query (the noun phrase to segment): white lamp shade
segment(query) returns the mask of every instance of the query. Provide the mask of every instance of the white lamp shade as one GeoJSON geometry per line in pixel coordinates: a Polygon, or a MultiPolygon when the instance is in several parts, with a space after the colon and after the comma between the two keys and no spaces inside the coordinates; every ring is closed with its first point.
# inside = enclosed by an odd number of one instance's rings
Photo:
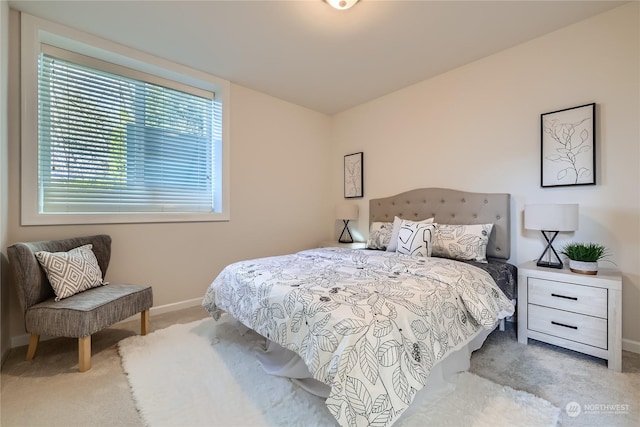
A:
{"type": "Polygon", "coordinates": [[[330,5],[336,9],[341,10],[345,10],[350,8],[358,2],[360,0],[323,0],[325,1],[330,5]]]}
{"type": "Polygon", "coordinates": [[[526,229],[550,231],[574,231],[578,229],[578,204],[532,204],[530,205],[525,205],[524,218],[524,225],[526,229]]]}
{"type": "Polygon", "coordinates": [[[358,205],[354,204],[349,204],[343,203],[345,204],[339,204],[336,206],[335,213],[336,219],[343,220],[357,220],[359,214],[358,205]]]}

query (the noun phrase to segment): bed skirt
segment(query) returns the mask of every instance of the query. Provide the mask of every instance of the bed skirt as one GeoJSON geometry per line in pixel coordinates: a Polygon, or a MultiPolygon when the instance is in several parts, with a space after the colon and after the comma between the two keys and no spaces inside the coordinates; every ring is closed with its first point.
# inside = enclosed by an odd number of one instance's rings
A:
{"type": "MultiPolygon", "coordinates": [[[[467,343],[451,353],[432,367],[428,377],[427,383],[424,388],[418,391],[414,400],[401,418],[409,417],[415,408],[420,407],[421,403],[452,391],[455,387],[456,374],[469,369],[471,353],[480,348],[492,330],[482,328],[471,336],[467,343]]],[[[256,357],[265,371],[270,374],[289,378],[307,391],[323,398],[328,398],[330,391],[329,386],[311,377],[310,372],[300,357],[295,353],[265,338],[262,345],[256,349],[256,357]]]]}

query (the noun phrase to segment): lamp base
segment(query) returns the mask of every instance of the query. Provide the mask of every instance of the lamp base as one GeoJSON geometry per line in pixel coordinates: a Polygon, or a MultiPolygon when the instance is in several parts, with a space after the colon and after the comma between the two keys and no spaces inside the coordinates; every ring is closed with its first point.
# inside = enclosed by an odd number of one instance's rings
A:
{"type": "Polygon", "coordinates": [[[349,230],[348,225],[349,220],[343,220],[344,226],[344,227],[338,241],[341,243],[353,243],[354,241],[352,236],[349,230]],[[347,237],[343,237],[345,233],[345,231],[346,231],[348,238],[347,237]]]}
{"type": "Polygon", "coordinates": [[[554,262],[544,261],[538,261],[536,265],[540,267],[551,268],[561,269],[563,268],[563,264],[562,262],[552,263],[554,262]]]}
{"type": "Polygon", "coordinates": [[[547,243],[547,246],[538,260],[536,265],[542,267],[559,269],[563,269],[563,264],[559,256],[556,251],[553,247],[552,244],[554,240],[558,234],[558,231],[551,231],[541,230],[541,234],[542,233],[547,243]],[[543,261],[543,259],[549,250],[555,255],[556,262],[551,262],[551,256],[548,257],[549,261],[543,261]],[[551,233],[551,237],[549,238],[546,233],[551,233]]]}

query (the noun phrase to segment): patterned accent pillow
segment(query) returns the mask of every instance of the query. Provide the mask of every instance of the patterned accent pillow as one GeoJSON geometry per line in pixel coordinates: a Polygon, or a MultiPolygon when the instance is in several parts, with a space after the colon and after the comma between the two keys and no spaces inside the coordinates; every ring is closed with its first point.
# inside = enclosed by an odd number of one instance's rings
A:
{"type": "Polygon", "coordinates": [[[478,262],[487,263],[486,251],[493,224],[457,225],[439,224],[438,225],[433,245],[432,256],[448,258],[458,260],[473,260],[478,262]]]}
{"type": "Polygon", "coordinates": [[[431,249],[433,236],[435,232],[436,225],[434,224],[410,221],[406,220],[401,220],[400,226],[397,239],[397,252],[409,255],[427,257],[431,256],[431,249]]]}
{"type": "Polygon", "coordinates": [[[369,237],[367,241],[367,249],[385,250],[389,243],[391,236],[393,224],[389,222],[373,222],[370,227],[369,237]]]}
{"type": "Polygon", "coordinates": [[[53,288],[56,295],[56,302],[88,289],[106,284],[103,280],[102,273],[96,258],[92,250],[92,243],[72,249],[67,252],[53,252],[39,251],[34,254],[45,271],[47,277],[53,288]]]}
{"type": "MultiPolygon", "coordinates": [[[[397,239],[400,228],[400,226],[402,219],[396,216],[395,215],[393,225],[393,229],[389,243],[387,247],[386,251],[391,252],[396,252],[397,246],[397,239]]],[[[428,218],[428,219],[417,221],[415,222],[426,223],[433,223],[435,218],[428,218]]]]}

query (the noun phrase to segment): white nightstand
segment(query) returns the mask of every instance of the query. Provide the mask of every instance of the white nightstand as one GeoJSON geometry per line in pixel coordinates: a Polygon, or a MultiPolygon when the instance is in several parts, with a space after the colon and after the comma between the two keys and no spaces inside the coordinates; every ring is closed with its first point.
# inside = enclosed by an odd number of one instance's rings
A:
{"type": "Polygon", "coordinates": [[[525,344],[531,338],[608,360],[609,370],[621,371],[622,340],[621,335],[621,298],[622,280],[620,272],[612,269],[600,269],[597,275],[587,275],[572,273],[568,268],[557,269],[538,267],[534,261],[518,266],[518,342],[525,344]]]}
{"type": "Polygon", "coordinates": [[[366,242],[340,243],[342,242],[334,241],[324,241],[326,242],[321,242],[320,247],[340,247],[354,249],[365,249],[366,247],[366,242]]]}

